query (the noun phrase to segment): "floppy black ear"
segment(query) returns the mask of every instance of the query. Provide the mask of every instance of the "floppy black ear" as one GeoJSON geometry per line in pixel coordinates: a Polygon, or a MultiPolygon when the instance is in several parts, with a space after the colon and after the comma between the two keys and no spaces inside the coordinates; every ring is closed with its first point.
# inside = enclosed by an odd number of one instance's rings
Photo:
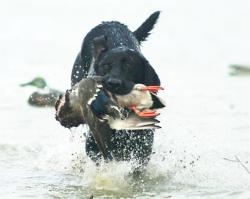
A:
{"type": "Polygon", "coordinates": [[[107,36],[103,35],[99,37],[95,37],[93,40],[94,51],[96,56],[97,56],[102,52],[106,50],[107,50],[107,36]]]}
{"type": "Polygon", "coordinates": [[[160,81],[158,76],[154,69],[153,68],[149,63],[148,61],[145,61],[145,69],[144,67],[145,72],[144,75],[145,73],[144,80],[144,84],[148,86],[153,85],[160,85],[160,81]]]}

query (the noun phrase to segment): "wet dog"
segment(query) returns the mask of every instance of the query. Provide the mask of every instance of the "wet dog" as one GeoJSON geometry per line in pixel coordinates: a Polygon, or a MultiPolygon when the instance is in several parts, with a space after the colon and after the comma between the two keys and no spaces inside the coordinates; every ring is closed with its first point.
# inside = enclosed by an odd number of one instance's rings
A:
{"type": "MultiPolygon", "coordinates": [[[[125,95],[132,91],[135,84],[154,85],[160,85],[160,81],[157,74],[146,58],[142,54],[140,48],[140,44],[146,40],[158,19],[160,12],[155,12],[136,30],[133,32],[128,29],[127,26],[116,21],[104,22],[91,30],[84,39],[80,52],[77,56],[72,70],[71,79],[71,85],[73,86],[84,78],[96,75],[104,77],[102,83],[106,89],[112,93],[120,95],[125,95]]],[[[113,131],[110,140],[113,146],[109,153],[115,160],[135,160],[141,165],[146,165],[150,157],[154,138],[154,130],[136,130],[134,131],[113,131]]],[[[88,155],[92,160],[97,161],[102,157],[101,153],[95,140],[91,133],[87,136],[86,145],[86,151],[88,155]]]]}

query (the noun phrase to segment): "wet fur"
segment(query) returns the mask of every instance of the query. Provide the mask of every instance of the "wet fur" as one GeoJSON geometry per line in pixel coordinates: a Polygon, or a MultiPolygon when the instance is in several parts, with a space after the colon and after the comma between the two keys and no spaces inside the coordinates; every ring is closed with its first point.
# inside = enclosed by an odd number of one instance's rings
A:
{"type": "MultiPolygon", "coordinates": [[[[77,56],[72,70],[71,79],[72,86],[79,82],[82,79],[90,75],[100,75],[104,77],[104,86],[106,86],[108,90],[117,94],[124,95],[130,92],[136,82],[147,85],[160,85],[160,81],[155,71],[146,58],[142,54],[140,48],[141,41],[145,41],[150,32],[153,28],[159,16],[160,12],[155,12],[134,32],[130,31],[127,26],[116,21],[104,22],[91,30],[84,39],[81,50],[77,56]],[[120,83],[119,88],[108,85],[109,80],[120,83]]],[[[114,147],[109,153],[115,160],[128,160],[135,159],[141,164],[145,164],[148,162],[152,149],[154,134],[153,130],[140,130],[136,131],[113,131],[110,141],[114,147]]],[[[92,135],[88,134],[86,145],[86,151],[88,155],[92,160],[96,161],[101,158],[101,154],[92,135]]]]}

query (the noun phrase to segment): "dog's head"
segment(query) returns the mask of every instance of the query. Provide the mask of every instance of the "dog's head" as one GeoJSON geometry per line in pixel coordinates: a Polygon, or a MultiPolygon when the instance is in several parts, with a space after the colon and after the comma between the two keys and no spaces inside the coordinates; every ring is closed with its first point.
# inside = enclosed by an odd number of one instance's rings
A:
{"type": "Polygon", "coordinates": [[[101,36],[94,39],[93,43],[95,54],[94,70],[96,75],[104,76],[103,85],[110,91],[115,94],[124,95],[130,92],[135,84],[140,83],[147,85],[160,85],[160,81],[157,74],[149,63],[143,55],[139,52],[122,46],[117,48],[108,49],[107,36],[101,36]]]}
{"type": "Polygon", "coordinates": [[[56,117],[55,115],[56,120],[60,122],[61,125],[67,128],[76,127],[84,123],[83,118],[83,114],[81,108],[77,102],[74,100],[76,100],[74,94],[73,96],[72,91],[67,90],[65,94],[60,96],[55,105],[56,113],[56,117]]]}

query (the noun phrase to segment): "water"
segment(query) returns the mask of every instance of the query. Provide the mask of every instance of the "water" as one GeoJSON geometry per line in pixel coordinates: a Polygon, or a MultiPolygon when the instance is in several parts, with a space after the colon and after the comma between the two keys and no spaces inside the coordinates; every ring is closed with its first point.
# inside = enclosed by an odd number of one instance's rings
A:
{"type": "Polygon", "coordinates": [[[121,8],[119,2],[109,0],[105,2],[93,1],[89,2],[75,1],[24,1],[11,0],[7,3],[1,2],[0,11],[1,31],[0,40],[1,44],[0,49],[1,61],[0,86],[2,93],[0,97],[1,126],[0,131],[0,198],[88,198],[92,195],[97,198],[250,198],[250,174],[238,163],[226,160],[223,158],[234,159],[236,155],[249,170],[250,168],[250,118],[250,77],[232,77],[228,75],[227,66],[233,63],[249,63],[250,42],[249,1],[217,1],[201,2],[197,0],[185,1],[152,1],[144,5],[145,1],[128,2],[121,8]],[[129,175],[134,164],[126,162],[114,162],[102,164],[98,169],[84,153],[84,126],[70,131],[62,127],[55,121],[53,108],[34,108],[27,105],[27,99],[33,88],[20,88],[19,84],[27,81],[38,75],[46,78],[50,86],[64,90],[69,87],[71,66],[79,49],[82,38],[93,26],[104,20],[118,20],[124,22],[133,30],[152,12],[159,9],[163,11],[159,22],[147,42],[143,44],[143,52],[158,72],[166,89],[161,95],[166,99],[167,107],[160,117],[162,129],[156,132],[153,155],[142,179],[135,180],[129,175]],[[138,14],[138,7],[144,8],[138,14]]]}

